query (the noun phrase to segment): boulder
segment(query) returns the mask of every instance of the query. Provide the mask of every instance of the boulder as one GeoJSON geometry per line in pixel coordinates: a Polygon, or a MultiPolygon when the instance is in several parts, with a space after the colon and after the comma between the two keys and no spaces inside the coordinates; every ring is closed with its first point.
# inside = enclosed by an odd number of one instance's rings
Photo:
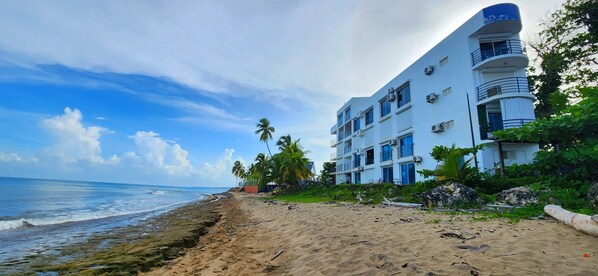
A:
{"type": "Polygon", "coordinates": [[[504,190],[496,194],[496,200],[498,203],[513,206],[525,206],[531,204],[535,204],[539,203],[538,199],[539,193],[532,190],[529,187],[523,186],[519,187],[504,190]]]}
{"type": "Polygon", "coordinates": [[[598,182],[595,182],[590,188],[587,196],[590,203],[590,206],[594,208],[594,209],[598,209],[598,182]]]}
{"type": "Polygon", "coordinates": [[[451,183],[434,188],[427,192],[421,194],[422,204],[427,207],[455,207],[458,205],[466,204],[464,205],[482,203],[476,191],[471,188],[458,183],[451,183]]]}

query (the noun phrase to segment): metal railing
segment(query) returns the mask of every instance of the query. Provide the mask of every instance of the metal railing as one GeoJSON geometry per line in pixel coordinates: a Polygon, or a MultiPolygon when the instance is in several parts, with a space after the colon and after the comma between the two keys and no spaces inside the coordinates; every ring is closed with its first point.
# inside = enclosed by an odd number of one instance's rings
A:
{"type": "Polygon", "coordinates": [[[487,82],[477,87],[477,91],[478,101],[498,95],[502,94],[517,93],[530,93],[529,84],[527,78],[519,77],[510,77],[508,78],[503,78],[487,82]]]}
{"type": "Polygon", "coordinates": [[[343,164],[339,164],[336,166],[336,170],[337,172],[341,172],[350,171],[352,169],[351,164],[352,163],[348,162],[343,164]]]}
{"type": "Polygon", "coordinates": [[[490,134],[494,131],[513,128],[517,128],[521,127],[526,123],[534,121],[534,119],[507,119],[509,120],[504,120],[493,123],[490,123],[480,126],[480,131],[481,139],[491,139],[495,138],[490,134]]]}
{"type": "Polygon", "coordinates": [[[336,146],[338,142],[339,141],[335,138],[331,140],[330,143],[330,144],[332,148],[336,147],[336,146]]]}
{"type": "Polygon", "coordinates": [[[398,147],[398,156],[401,157],[413,156],[414,149],[414,145],[413,143],[411,144],[406,144],[398,147]]]}
{"type": "Polygon", "coordinates": [[[352,147],[350,146],[345,146],[344,149],[344,154],[348,153],[352,151],[352,147]]]}
{"type": "Polygon", "coordinates": [[[330,156],[330,160],[336,160],[337,154],[335,153],[331,153],[330,156]]]}
{"type": "Polygon", "coordinates": [[[482,49],[480,48],[471,53],[472,63],[472,67],[479,63],[485,60],[493,57],[502,55],[507,54],[526,54],[525,45],[522,41],[518,40],[506,40],[502,41],[498,41],[491,43],[492,47],[487,49],[482,49]]]}

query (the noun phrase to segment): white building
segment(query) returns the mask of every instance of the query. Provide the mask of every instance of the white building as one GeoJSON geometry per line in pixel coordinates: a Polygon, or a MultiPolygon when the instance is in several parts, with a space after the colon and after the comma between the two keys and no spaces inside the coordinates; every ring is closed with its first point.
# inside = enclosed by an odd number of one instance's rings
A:
{"type": "Polygon", "coordinates": [[[330,130],[337,137],[331,142],[336,151],[331,157],[337,164],[336,183],[413,183],[424,179],[416,171],[422,169],[434,169],[438,163],[429,155],[435,145],[466,147],[483,144],[489,144],[477,156],[479,168],[484,171],[492,171],[500,165],[499,144],[502,149],[502,158],[505,165],[530,162],[538,148],[537,144],[499,143],[491,138],[492,130],[520,127],[525,123],[534,120],[533,99],[526,77],[525,69],[529,61],[524,45],[519,36],[522,26],[518,7],[513,4],[499,4],[483,9],[371,96],[352,98],[337,111],[337,122],[330,130]]]}

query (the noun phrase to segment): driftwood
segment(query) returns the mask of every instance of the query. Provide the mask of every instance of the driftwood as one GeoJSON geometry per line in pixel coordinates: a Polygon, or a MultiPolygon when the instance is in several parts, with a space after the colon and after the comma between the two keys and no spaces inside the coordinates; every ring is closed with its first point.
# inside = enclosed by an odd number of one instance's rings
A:
{"type": "Polygon", "coordinates": [[[565,210],[561,206],[557,205],[548,205],[544,207],[544,211],[551,216],[560,221],[572,227],[577,230],[591,235],[598,236],[598,220],[596,215],[592,217],[587,215],[579,214],[565,210]]]}
{"type": "Polygon", "coordinates": [[[384,204],[391,206],[402,207],[415,208],[419,208],[423,205],[422,204],[412,203],[396,202],[393,202],[384,197],[383,196],[384,202],[384,204]]]}
{"type": "Polygon", "coordinates": [[[271,259],[272,260],[276,259],[277,257],[281,255],[281,254],[285,251],[281,249],[275,253],[271,259]]]}

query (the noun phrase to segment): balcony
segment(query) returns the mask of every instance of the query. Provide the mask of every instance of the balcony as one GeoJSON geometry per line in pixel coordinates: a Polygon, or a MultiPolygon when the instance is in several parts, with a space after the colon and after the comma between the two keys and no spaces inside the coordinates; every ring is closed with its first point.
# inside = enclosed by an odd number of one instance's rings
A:
{"type": "Polygon", "coordinates": [[[330,143],[331,147],[334,148],[335,148],[338,142],[339,141],[335,138],[331,140],[330,143]]]}
{"type": "Polygon", "coordinates": [[[352,167],[350,162],[342,164],[340,164],[336,166],[336,171],[340,173],[341,172],[343,172],[350,171],[352,167]]]}
{"type": "Polygon", "coordinates": [[[352,147],[350,146],[345,146],[344,148],[344,152],[342,153],[346,154],[351,152],[352,151],[352,147]]]}
{"type": "Polygon", "coordinates": [[[504,78],[491,81],[485,83],[477,87],[477,92],[478,102],[487,99],[499,98],[499,96],[503,95],[508,96],[519,95],[531,98],[534,96],[530,93],[529,84],[527,78],[517,77],[511,77],[509,78],[504,78]]]}
{"type": "Polygon", "coordinates": [[[534,119],[507,119],[509,120],[504,120],[492,122],[484,125],[480,125],[480,135],[482,140],[494,139],[492,132],[494,131],[513,128],[517,128],[521,127],[526,123],[534,121],[534,119]]]}
{"type": "Polygon", "coordinates": [[[337,157],[337,154],[335,153],[331,153],[330,155],[330,159],[331,161],[335,161],[337,157]]]}
{"type": "Polygon", "coordinates": [[[519,40],[505,40],[486,43],[480,43],[480,48],[471,53],[471,56],[473,69],[479,69],[497,67],[510,67],[525,68],[528,64],[529,60],[526,54],[524,43],[519,40]]]}
{"type": "Polygon", "coordinates": [[[333,135],[337,133],[338,126],[336,124],[332,126],[330,130],[330,134],[333,135]]]}

